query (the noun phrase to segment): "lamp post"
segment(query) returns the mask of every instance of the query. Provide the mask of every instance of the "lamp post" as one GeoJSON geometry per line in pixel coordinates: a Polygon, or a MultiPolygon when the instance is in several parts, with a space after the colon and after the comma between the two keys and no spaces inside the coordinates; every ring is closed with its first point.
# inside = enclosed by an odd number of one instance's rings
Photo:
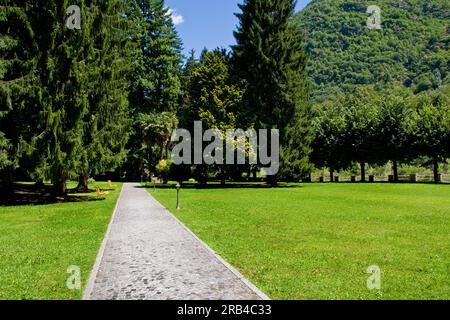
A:
{"type": "Polygon", "coordinates": [[[176,185],[177,193],[177,211],[181,210],[180,209],[180,189],[181,187],[179,183],[176,185]]]}

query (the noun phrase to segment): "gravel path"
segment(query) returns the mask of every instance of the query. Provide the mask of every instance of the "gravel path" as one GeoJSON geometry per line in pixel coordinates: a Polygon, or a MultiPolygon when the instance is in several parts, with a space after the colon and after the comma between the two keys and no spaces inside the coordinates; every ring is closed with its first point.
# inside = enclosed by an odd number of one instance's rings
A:
{"type": "Polygon", "coordinates": [[[98,300],[133,300],[137,299],[150,300],[249,300],[266,299],[267,297],[218,256],[186,228],[170,213],[148,194],[148,192],[137,184],[124,184],[122,192],[111,224],[90,279],[84,298],[98,300]]]}

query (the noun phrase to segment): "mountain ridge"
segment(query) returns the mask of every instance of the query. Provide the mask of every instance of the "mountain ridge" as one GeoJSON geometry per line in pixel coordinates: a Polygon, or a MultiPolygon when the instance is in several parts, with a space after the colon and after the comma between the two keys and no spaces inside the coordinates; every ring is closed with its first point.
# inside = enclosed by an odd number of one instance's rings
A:
{"type": "Polygon", "coordinates": [[[415,93],[437,88],[450,82],[450,35],[450,2],[443,0],[381,0],[377,1],[351,0],[313,0],[294,17],[294,24],[305,31],[305,49],[310,57],[308,72],[312,82],[314,100],[321,102],[352,90],[359,85],[373,85],[379,90],[388,90],[394,87],[402,86],[410,89],[415,93]],[[367,21],[370,16],[366,9],[371,5],[377,5],[381,10],[381,30],[372,30],[367,27],[367,21]]]}

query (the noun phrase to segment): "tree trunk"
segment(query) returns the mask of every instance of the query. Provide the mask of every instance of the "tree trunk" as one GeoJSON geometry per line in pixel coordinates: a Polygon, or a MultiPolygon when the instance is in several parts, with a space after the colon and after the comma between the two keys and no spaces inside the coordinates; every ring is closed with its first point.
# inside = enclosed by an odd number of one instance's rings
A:
{"type": "Polygon", "coordinates": [[[440,182],[439,170],[439,166],[438,159],[439,158],[435,157],[433,159],[433,170],[434,180],[436,183],[440,182]]]}
{"type": "Polygon", "coordinates": [[[9,169],[5,169],[5,170],[0,172],[0,203],[8,203],[14,200],[14,188],[12,171],[9,169]]]}
{"type": "Polygon", "coordinates": [[[44,181],[40,179],[36,181],[35,182],[35,187],[37,190],[44,189],[45,187],[44,181]]]}
{"type": "Polygon", "coordinates": [[[76,187],[76,191],[79,193],[88,193],[89,189],[88,190],[88,185],[89,175],[87,174],[80,174],[78,180],[78,186],[76,187]]]}
{"type": "Polygon", "coordinates": [[[366,182],[366,164],[365,162],[361,162],[361,182],[366,182]]]}
{"type": "Polygon", "coordinates": [[[271,176],[267,176],[266,180],[268,184],[272,186],[272,187],[276,187],[278,184],[278,176],[276,175],[269,175],[271,176]]]}
{"type": "Polygon", "coordinates": [[[334,182],[334,169],[332,168],[330,168],[330,182],[334,182]]]}
{"type": "Polygon", "coordinates": [[[225,178],[225,168],[223,164],[221,167],[221,184],[223,187],[226,183],[225,178]]]}
{"type": "Polygon", "coordinates": [[[55,177],[53,180],[53,196],[56,197],[64,197],[67,195],[66,182],[66,178],[64,174],[60,172],[59,174],[55,175],[55,177]]]}
{"type": "Polygon", "coordinates": [[[398,169],[398,164],[397,160],[394,160],[393,163],[393,170],[394,182],[399,182],[398,169]]]}

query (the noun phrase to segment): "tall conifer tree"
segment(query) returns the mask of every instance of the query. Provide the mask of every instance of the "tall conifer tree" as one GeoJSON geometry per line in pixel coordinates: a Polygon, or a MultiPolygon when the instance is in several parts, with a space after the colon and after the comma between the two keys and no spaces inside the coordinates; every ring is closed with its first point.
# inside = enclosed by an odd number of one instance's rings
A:
{"type": "Polygon", "coordinates": [[[36,92],[35,88],[36,78],[35,68],[38,56],[34,27],[29,19],[29,13],[34,5],[34,1],[2,0],[0,5],[0,126],[0,193],[3,198],[10,198],[12,194],[13,171],[18,165],[22,155],[27,148],[33,130],[36,126],[36,113],[35,106],[36,92]]]}
{"type": "Polygon", "coordinates": [[[118,0],[101,0],[91,4],[89,8],[88,22],[90,31],[88,48],[88,80],[85,84],[89,102],[88,111],[84,119],[83,142],[84,146],[81,159],[78,192],[86,192],[88,188],[88,177],[93,174],[102,174],[108,171],[113,171],[125,160],[126,154],[125,146],[128,140],[131,123],[128,112],[129,74],[131,70],[132,62],[136,56],[136,47],[128,39],[132,22],[123,16],[130,10],[125,2],[118,0]]]}
{"type": "Polygon", "coordinates": [[[3,126],[0,126],[0,171],[12,166],[13,162],[11,155],[11,141],[5,136],[6,126],[6,122],[3,122],[8,114],[10,114],[13,108],[13,100],[21,88],[20,84],[29,71],[23,68],[27,62],[26,51],[21,42],[21,38],[32,38],[33,33],[30,26],[27,22],[24,8],[11,1],[5,4],[1,2],[0,13],[0,25],[2,31],[0,35],[0,84],[0,122],[3,126]]]}
{"type": "MultiPolygon", "coordinates": [[[[142,120],[147,115],[153,117],[160,113],[170,113],[175,114],[181,101],[181,83],[180,79],[182,58],[181,51],[181,43],[172,21],[170,13],[163,0],[136,0],[134,9],[130,17],[140,28],[136,28],[136,33],[132,38],[140,46],[140,52],[133,72],[130,99],[130,106],[133,111],[133,133],[127,148],[131,149],[126,169],[129,178],[138,179],[142,174],[145,167],[153,166],[156,155],[161,151],[145,144],[142,120]]],[[[153,146],[158,149],[158,146],[153,146]]]]}
{"type": "MultiPolygon", "coordinates": [[[[295,29],[290,22],[293,16],[296,2],[292,0],[246,0],[239,6],[242,12],[237,15],[240,22],[235,35],[237,45],[233,47],[236,68],[243,78],[247,81],[248,85],[244,100],[245,108],[256,128],[279,129],[282,147],[282,173],[279,177],[283,177],[283,168],[287,168],[287,178],[303,174],[308,170],[307,159],[311,139],[310,120],[307,77],[305,72],[306,56],[302,48],[303,35],[301,30],[295,29]]],[[[277,180],[271,179],[272,183],[277,180]]]]}
{"type": "MultiPolygon", "coordinates": [[[[55,194],[64,196],[66,180],[75,177],[80,173],[98,173],[116,167],[124,157],[124,147],[127,137],[127,88],[125,72],[129,63],[124,40],[126,35],[123,26],[119,26],[122,2],[118,0],[109,1],[103,0],[94,2],[86,0],[70,1],[47,0],[43,1],[30,0],[20,3],[9,1],[6,7],[7,14],[2,14],[1,19],[7,26],[7,33],[2,36],[5,52],[0,66],[5,66],[1,80],[8,83],[2,87],[2,98],[9,106],[7,136],[10,151],[19,140],[22,148],[27,150],[33,165],[29,169],[35,180],[52,180],[55,194]],[[80,28],[70,29],[67,24],[69,17],[67,10],[72,4],[81,8],[80,28]],[[19,91],[20,85],[26,89],[24,95],[19,91]],[[15,38],[22,40],[19,45],[15,38]],[[15,45],[22,50],[15,50],[15,45]]],[[[5,151],[7,146],[4,139],[1,144],[5,151]]]]}
{"type": "Polygon", "coordinates": [[[89,101],[84,86],[88,79],[87,71],[90,35],[88,13],[88,9],[85,1],[68,1],[46,0],[39,3],[35,9],[38,13],[35,21],[40,57],[38,65],[39,79],[41,90],[39,121],[35,138],[34,136],[35,158],[39,161],[35,175],[52,180],[55,195],[64,195],[66,191],[66,179],[75,177],[80,164],[83,147],[83,118],[87,114],[89,101]],[[67,9],[70,5],[78,5],[81,10],[81,30],[69,29],[66,24],[68,16],[67,9]]]}

